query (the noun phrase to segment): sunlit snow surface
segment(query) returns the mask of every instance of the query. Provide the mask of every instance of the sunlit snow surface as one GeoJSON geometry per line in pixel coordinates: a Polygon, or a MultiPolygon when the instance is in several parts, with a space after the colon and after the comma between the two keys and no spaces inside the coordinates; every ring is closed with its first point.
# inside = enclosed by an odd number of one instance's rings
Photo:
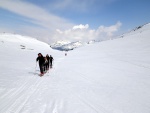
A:
{"type": "Polygon", "coordinates": [[[81,47],[72,51],[68,52],[66,57],[64,52],[53,50],[46,44],[35,39],[19,35],[5,34],[0,34],[0,113],[150,113],[150,25],[148,24],[142,28],[124,35],[123,38],[115,39],[81,47]],[[54,56],[54,64],[52,69],[42,77],[38,76],[39,72],[38,64],[36,64],[36,57],[40,51],[44,56],[47,54],[54,56]]]}

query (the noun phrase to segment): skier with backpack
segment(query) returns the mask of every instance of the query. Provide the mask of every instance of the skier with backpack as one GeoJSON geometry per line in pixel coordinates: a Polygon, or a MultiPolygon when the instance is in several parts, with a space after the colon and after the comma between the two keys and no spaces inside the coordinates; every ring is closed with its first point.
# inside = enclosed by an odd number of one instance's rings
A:
{"type": "Polygon", "coordinates": [[[54,59],[53,58],[50,54],[49,60],[50,62],[50,68],[52,68],[53,63],[52,63],[54,59]]]}
{"type": "Polygon", "coordinates": [[[48,71],[49,70],[50,60],[48,53],[46,56],[47,61],[46,66],[46,70],[48,71]]]}
{"type": "Polygon", "coordinates": [[[48,68],[47,68],[49,64],[47,57],[44,57],[44,61],[43,68],[45,70],[43,70],[45,74],[48,70],[48,68]]]}
{"type": "Polygon", "coordinates": [[[40,73],[41,71],[40,76],[42,76],[44,75],[44,71],[43,68],[45,60],[44,59],[43,55],[40,53],[38,53],[38,57],[36,59],[36,63],[38,60],[39,63],[40,73]]]}

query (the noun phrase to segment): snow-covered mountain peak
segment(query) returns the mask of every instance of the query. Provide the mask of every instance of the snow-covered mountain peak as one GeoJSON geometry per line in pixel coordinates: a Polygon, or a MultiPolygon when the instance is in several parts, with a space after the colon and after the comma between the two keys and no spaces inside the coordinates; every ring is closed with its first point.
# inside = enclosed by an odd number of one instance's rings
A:
{"type": "Polygon", "coordinates": [[[57,41],[57,43],[64,45],[65,44],[69,44],[70,42],[71,41],[62,40],[61,41],[57,41]]]}
{"type": "Polygon", "coordinates": [[[67,41],[58,41],[55,43],[51,44],[51,48],[63,51],[67,51],[72,50],[75,48],[82,46],[84,44],[80,41],[73,42],[67,41]]]}

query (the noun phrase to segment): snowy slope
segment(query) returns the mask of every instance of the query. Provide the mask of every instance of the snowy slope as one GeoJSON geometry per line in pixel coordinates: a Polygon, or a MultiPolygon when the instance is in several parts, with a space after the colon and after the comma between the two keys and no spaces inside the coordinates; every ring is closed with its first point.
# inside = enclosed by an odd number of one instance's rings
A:
{"type": "Polygon", "coordinates": [[[120,37],[124,38],[122,37],[130,36],[135,34],[136,35],[142,33],[144,30],[144,32],[148,30],[149,32],[150,27],[150,23],[146,24],[139,26],[128,32],[123,34],[124,35],[120,36],[120,37]]]}
{"type": "Polygon", "coordinates": [[[66,57],[63,52],[59,51],[55,51],[49,48],[47,44],[37,41],[32,41],[36,39],[28,39],[20,37],[19,35],[17,39],[15,36],[8,36],[6,39],[4,36],[0,36],[0,52],[3,54],[0,54],[0,69],[0,113],[150,113],[150,61],[150,25],[148,24],[141,29],[142,31],[137,31],[131,34],[127,34],[122,38],[97,43],[76,49],[68,52],[66,57]],[[39,70],[37,65],[36,70],[35,69],[36,64],[35,60],[38,52],[45,54],[50,54],[55,57],[53,69],[48,73],[42,77],[38,77],[39,70]],[[21,45],[25,45],[25,49],[21,49],[21,45]],[[13,41],[10,41],[12,37],[13,37],[13,41]]]}

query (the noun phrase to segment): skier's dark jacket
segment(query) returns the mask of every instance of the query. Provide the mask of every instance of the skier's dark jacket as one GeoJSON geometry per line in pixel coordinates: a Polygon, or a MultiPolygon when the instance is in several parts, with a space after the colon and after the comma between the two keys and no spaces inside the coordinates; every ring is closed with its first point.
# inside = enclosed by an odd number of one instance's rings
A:
{"type": "Polygon", "coordinates": [[[36,61],[39,61],[39,64],[40,66],[44,64],[45,61],[43,56],[42,55],[39,57],[37,57],[36,61]]]}
{"type": "Polygon", "coordinates": [[[53,60],[53,57],[51,55],[49,58],[50,62],[54,61],[53,60]]]}

